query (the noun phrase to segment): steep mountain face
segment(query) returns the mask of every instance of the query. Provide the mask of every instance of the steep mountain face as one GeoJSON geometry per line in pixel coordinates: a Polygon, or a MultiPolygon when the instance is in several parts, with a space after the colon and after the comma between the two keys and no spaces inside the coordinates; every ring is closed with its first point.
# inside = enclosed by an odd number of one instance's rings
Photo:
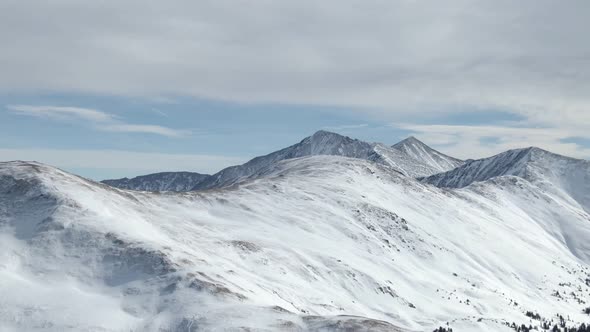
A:
{"type": "Polygon", "coordinates": [[[368,158],[368,160],[392,167],[396,171],[406,176],[414,178],[438,173],[436,169],[413,158],[403,152],[380,143],[375,143],[373,146],[374,153],[368,158]]]}
{"type": "Polygon", "coordinates": [[[412,136],[392,146],[395,149],[401,151],[408,156],[418,161],[434,170],[432,174],[445,172],[453,169],[463,164],[463,161],[446,155],[428,146],[414,137],[412,136]]]}
{"type": "Polygon", "coordinates": [[[102,183],[118,188],[125,189],[148,191],[173,191],[178,192],[189,191],[201,182],[211,175],[209,175],[191,172],[163,172],[140,176],[129,179],[130,178],[103,180],[102,183]]]}
{"type": "Polygon", "coordinates": [[[419,160],[406,152],[401,144],[399,149],[390,147],[379,143],[369,143],[330,132],[324,131],[319,131],[311,136],[304,139],[299,143],[265,156],[257,157],[242,165],[229,167],[215,174],[196,185],[193,189],[198,190],[224,187],[239,182],[276,163],[283,160],[315,155],[332,155],[373,161],[390,166],[396,171],[411,177],[418,177],[432,175],[440,172],[443,166],[443,159],[451,162],[452,158],[443,155],[423,145],[422,149],[427,152],[428,156],[422,155],[419,160]],[[437,160],[440,158],[440,165],[434,164],[433,160],[437,160]]]}
{"type": "Polygon", "coordinates": [[[572,199],[582,206],[586,211],[590,211],[590,162],[571,158],[559,155],[537,148],[530,148],[511,150],[489,158],[468,161],[463,165],[448,172],[434,175],[423,179],[423,181],[440,187],[462,188],[476,181],[483,181],[505,175],[514,175],[525,179],[534,184],[552,192],[567,201],[572,199]]]}
{"type": "MultiPolygon", "coordinates": [[[[392,166],[360,159],[335,156],[310,156],[271,163],[235,187],[211,191],[161,194],[113,189],[41,164],[20,162],[0,163],[0,325],[10,330],[97,331],[147,330],[178,331],[246,330],[257,331],[426,331],[448,324],[455,331],[512,331],[505,322],[540,325],[525,315],[528,310],[549,318],[558,313],[568,318],[568,325],[588,319],[582,312],[590,287],[586,281],[590,273],[590,215],[572,199],[566,200],[542,185],[517,176],[502,175],[458,189],[441,189],[398,173],[392,166]]],[[[570,161],[557,163],[567,169],[570,161]]]]}
{"type": "Polygon", "coordinates": [[[302,140],[301,142],[283,149],[264,156],[257,157],[242,165],[228,167],[213,175],[204,181],[196,185],[193,189],[197,190],[224,187],[238,182],[277,162],[284,160],[313,155],[336,155],[354,158],[367,159],[374,153],[371,143],[369,143],[347,137],[326,131],[319,131],[314,134],[302,140]]]}

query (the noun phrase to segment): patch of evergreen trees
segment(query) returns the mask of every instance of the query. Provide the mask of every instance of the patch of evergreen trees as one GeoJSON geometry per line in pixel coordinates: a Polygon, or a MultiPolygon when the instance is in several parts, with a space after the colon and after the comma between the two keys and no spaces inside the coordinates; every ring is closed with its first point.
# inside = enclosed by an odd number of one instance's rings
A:
{"type": "MultiPolygon", "coordinates": [[[[555,332],[590,332],[590,325],[586,325],[584,322],[577,327],[567,327],[564,319],[560,316],[560,324],[554,324],[553,327],[545,321],[541,324],[541,330],[555,332]]],[[[519,326],[513,322],[510,326],[513,329],[518,332],[531,332],[536,330],[531,325],[527,326],[523,324],[519,326]]],[[[436,329],[435,332],[439,332],[436,329]]]]}
{"type": "MultiPolygon", "coordinates": [[[[562,315],[558,314],[556,316],[560,322],[554,324],[553,320],[549,321],[542,317],[538,314],[528,310],[525,314],[526,316],[536,320],[543,321],[540,325],[540,331],[561,332],[590,332],[590,326],[583,323],[578,326],[571,327],[567,327],[566,320],[562,315]]],[[[518,332],[528,332],[535,331],[537,330],[536,326],[534,329],[532,325],[527,326],[523,324],[520,326],[513,322],[513,324],[505,323],[513,329],[518,332]]],[[[585,309],[584,308],[584,312],[590,314],[590,307],[585,309]]]]}
{"type": "Polygon", "coordinates": [[[434,330],[433,332],[453,332],[452,328],[447,328],[439,327],[439,328],[434,330]]]}

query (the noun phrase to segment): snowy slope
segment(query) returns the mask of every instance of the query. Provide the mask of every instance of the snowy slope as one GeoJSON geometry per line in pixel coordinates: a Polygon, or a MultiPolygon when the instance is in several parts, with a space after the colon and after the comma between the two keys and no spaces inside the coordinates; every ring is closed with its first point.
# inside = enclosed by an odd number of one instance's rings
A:
{"type": "MultiPolygon", "coordinates": [[[[408,176],[417,177],[432,175],[440,172],[440,167],[430,165],[430,159],[425,163],[420,159],[416,159],[405,152],[379,143],[370,143],[351,138],[327,131],[319,131],[294,145],[261,157],[257,157],[242,165],[229,167],[211,176],[195,186],[195,190],[218,188],[235,184],[269,166],[283,160],[315,155],[332,155],[369,160],[391,166],[396,171],[408,176]]],[[[427,147],[427,151],[435,151],[427,147]]]]}
{"type": "Polygon", "coordinates": [[[392,146],[393,148],[403,152],[410,157],[421,162],[421,163],[430,167],[436,171],[432,174],[445,172],[453,169],[463,164],[463,161],[446,155],[428,146],[414,137],[412,136],[392,146]]]}
{"type": "Polygon", "coordinates": [[[568,201],[520,177],[501,176],[460,189],[441,189],[401,175],[388,166],[364,160],[330,156],[310,156],[270,164],[238,186],[213,191],[163,194],[120,190],[86,180],[45,165],[20,162],[0,163],[0,325],[17,330],[91,330],[112,331],[135,330],[208,331],[226,328],[260,331],[342,331],[347,326],[354,331],[429,331],[448,322],[457,331],[510,331],[503,322],[530,323],[524,311],[531,310],[549,318],[558,312],[577,322],[587,319],[580,313],[590,291],[584,280],[589,274],[590,216],[572,200],[568,201]]]}
{"type": "Polygon", "coordinates": [[[455,188],[464,187],[476,181],[484,181],[498,176],[509,175],[519,176],[534,184],[552,192],[563,200],[574,200],[587,211],[590,211],[590,161],[580,160],[559,155],[537,148],[532,147],[523,149],[511,150],[489,158],[468,161],[462,166],[448,172],[434,175],[422,180],[440,187],[450,187],[455,188]]]}
{"type": "Polygon", "coordinates": [[[160,172],[162,173],[157,173],[134,177],[130,179],[128,178],[103,180],[101,182],[117,188],[126,189],[148,191],[177,191],[175,192],[189,191],[199,183],[206,179],[209,175],[191,172],[160,172]]]}

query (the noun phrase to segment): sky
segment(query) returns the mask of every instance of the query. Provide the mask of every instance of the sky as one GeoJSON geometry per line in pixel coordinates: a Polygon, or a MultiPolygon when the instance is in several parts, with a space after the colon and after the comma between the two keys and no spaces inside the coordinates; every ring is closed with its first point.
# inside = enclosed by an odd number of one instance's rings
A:
{"type": "Polygon", "coordinates": [[[160,1],[111,0],[88,2],[69,0],[32,1],[2,0],[0,10],[0,160],[37,160],[98,180],[170,170],[182,170],[210,173],[296,143],[317,130],[328,130],[364,140],[393,144],[411,134],[444,153],[463,159],[485,157],[513,148],[536,146],[568,156],[590,159],[590,45],[587,41],[589,1],[501,0],[452,0],[448,1],[380,0],[274,1],[270,0],[160,1]]]}

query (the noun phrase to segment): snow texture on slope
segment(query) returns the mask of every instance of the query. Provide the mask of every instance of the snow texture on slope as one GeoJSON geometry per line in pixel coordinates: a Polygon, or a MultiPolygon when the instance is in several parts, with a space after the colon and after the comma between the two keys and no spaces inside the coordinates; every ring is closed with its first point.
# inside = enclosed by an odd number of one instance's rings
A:
{"type": "Polygon", "coordinates": [[[402,151],[407,155],[419,161],[423,164],[428,166],[436,171],[431,174],[445,172],[453,169],[463,164],[463,161],[446,155],[428,146],[414,137],[412,136],[392,146],[395,149],[402,151]]]}
{"type": "Polygon", "coordinates": [[[525,179],[552,192],[563,200],[574,200],[587,211],[590,211],[590,162],[558,155],[538,148],[531,147],[523,149],[510,150],[489,158],[468,161],[463,165],[448,172],[434,175],[423,179],[423,181],[441,187],[459,188],[467,186],[476,181],[483,181],[505,175],[514,175],[525,179]]]}
{"type": "Polygon", "coordinates": [[[525,312],[531,310],[549,318],[558,312],[574,323],[587,319],[581,312],[589,293],[590,216],[573,199],[566,200],[545,187],[516,176],[500,176],[459,189],[441,189],[396,173],[391,166],[358,159],[335,156],[310,156],[273,163],[237,186],[213,191],[163,194],[121,190],[87,180],[41,164],[20,162],[0,163],[0,324],[10,330],[95,331],[151,330],[182,331],[243,330],[264,331],[429,331],[448,322],[458,331],[509,331],[504,322],[528,322],[525,312]]]}
{"type": "Polygon", "coordinates": [[[103,180],[101,182],[111,186],[123,189],[139,190],[144,191],[173,191],[177,192],[188,191],[210,176],[209,175],[191,172],[160,172],[162,173],[157,173],[134,177],[130,179],[128,178],[103,180]]]}

